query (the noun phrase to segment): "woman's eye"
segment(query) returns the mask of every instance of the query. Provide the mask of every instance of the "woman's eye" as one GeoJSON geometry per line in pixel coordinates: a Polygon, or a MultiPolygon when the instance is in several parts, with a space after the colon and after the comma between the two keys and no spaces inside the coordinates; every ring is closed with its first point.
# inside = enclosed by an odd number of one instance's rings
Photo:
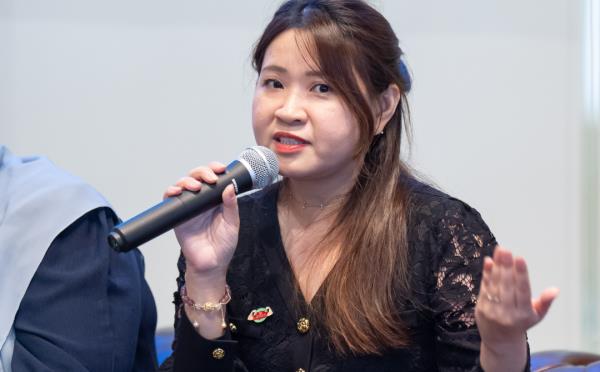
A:
{"type": "Polygon", "coordinates": [[[331,91],[331,88],[326,84],[317,84],[313,87],[313,91],[317,92],[318,93],[327,93],[331,91]]]}
{"type": "Polygon", "coordinates": [[[269,88],[282,89],[283,87],[282,83],[277,80],[273,79],[266,79],[263,84],[267,87],[269,88]]]}

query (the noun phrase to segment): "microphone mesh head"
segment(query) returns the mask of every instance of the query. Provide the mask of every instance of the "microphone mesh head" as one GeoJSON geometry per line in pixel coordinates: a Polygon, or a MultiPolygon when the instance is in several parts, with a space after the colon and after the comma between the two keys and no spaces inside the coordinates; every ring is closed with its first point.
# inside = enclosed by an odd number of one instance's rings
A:
{"type": "Polygon", "coordinates": [[[262,188],[270,184],[276,180],[279,172],[279,167],[276,155],[268,148],[261,146],[254,146],[246,149],[240,154],[239,159],[246,161],[249,165],[253,174],[253,188],[262,188]]]}

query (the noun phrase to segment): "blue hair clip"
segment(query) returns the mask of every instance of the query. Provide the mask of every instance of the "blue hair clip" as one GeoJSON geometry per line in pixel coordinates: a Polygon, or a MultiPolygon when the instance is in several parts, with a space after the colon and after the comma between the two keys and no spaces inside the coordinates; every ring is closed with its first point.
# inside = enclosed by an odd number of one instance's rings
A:
{"type": "Polygon", "coordinates": [[[400,76],[404,84],[403,85],[403,89],[405,93],[409,92],[412,86],[412,80],[410,74],[406,65],[402,59],[400,59],[400,61],[398,65],[400,76]]]}

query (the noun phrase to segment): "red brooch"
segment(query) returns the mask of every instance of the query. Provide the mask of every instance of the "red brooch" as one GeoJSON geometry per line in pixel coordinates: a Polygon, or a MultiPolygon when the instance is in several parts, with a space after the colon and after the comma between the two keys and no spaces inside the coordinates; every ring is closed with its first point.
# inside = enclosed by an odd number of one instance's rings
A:
{"type": "Polygon", "coordinates": [[[255,323],[259,323],[263,322],[266,318],[272,315],[273,313],[272,309],[268,306],[256,309],[251,311],[247,318],[250,321],[254,321],[255,323]]]}

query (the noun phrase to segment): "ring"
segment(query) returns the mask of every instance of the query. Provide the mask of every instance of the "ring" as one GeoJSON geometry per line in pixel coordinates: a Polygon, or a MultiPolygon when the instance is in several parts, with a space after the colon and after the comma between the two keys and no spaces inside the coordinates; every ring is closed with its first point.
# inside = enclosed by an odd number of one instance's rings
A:
{"type": "Polygon", "coordinates": [[[485,292],[485,298],[489,301],[493,303],[500,303],[501,301],[501,299],[497,296],[490,295],[489,293],[485,292]]]}

